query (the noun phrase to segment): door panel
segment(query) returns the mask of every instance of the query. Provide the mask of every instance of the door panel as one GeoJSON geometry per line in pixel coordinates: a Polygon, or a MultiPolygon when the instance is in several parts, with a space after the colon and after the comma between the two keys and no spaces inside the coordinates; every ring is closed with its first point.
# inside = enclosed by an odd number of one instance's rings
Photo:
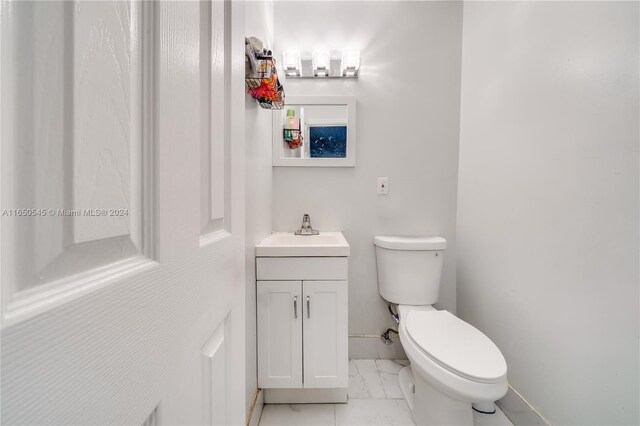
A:
{"type": "Polygon", "coordinates": [[[203,381],[204,384],[203,419],[208,425],[224,425],[228,424],[228,417],[226,399],[225,394],[227,390],[227,384],[228,378],[227,371],[229,354],[228,354],[226,338],[228,331],[226,327],[228,321],[224,321],[213,334],[205,344],[202,349],[203,381]]]}
{"type": "Polygon", "coordinates": [[[156,409],[163,424],[244,423],[244,187],[243,5],[239,2],[221,2],[214,7],[209,2],[55,1],[47,2],[0,2],[1,112],[1,211],[44,209],[46,215],[3,215],[0,230],[1,249],[2,327],[1,424],[142,424],[156,409]],[[214,121],[215,112],[201,111],[202,73],[212,75],[210,68],[226,70],[225,119],[215,119],[229,146],[223,155],[224,180],[201,167],[202,150],[211,136],[200,131],[214,121]],[[225,234],[202,245],[201,193],[222,187],[226,198],[209,204],[222,205],[225,234]],[[210,55],[201,67],[200,37],[227,39],[225,55],[210,55]],[[105,215],[83,214],[82,209],[115,211],[105,215]]]}
{"type": "Polygon", "coordinates": [[[228,90],[230,81],[230,57],[231,49],[229,35],[225,29],[229,27],[230,7],[228,1],[201,2],[201,22],[202,28],[200,40],[201,115],[212,119],[201,121],[201,176],[202,180],[201,191],[201,245],[224,236],[229,229],[229,181],[230,153],[228,124],[230,116],[227,106],[230,94],[228,90]]]}
{"type": "Polygon", "coordinates": [[[303,293],[305,313],[304,318],[304,388],[332,388],[348,386],[348,357],[347,314],[348,294],[346,281],[303,281],[303,293]]]}
{"type": "Polygon", "coordinates": [[[258,361],[258,386],[262,388],[302,388],[302,281],[257,281],[258,361]]]}
{"type": "Polygon", "coordinates": [[[81,277],[85,281],[96,269],[137,256],[152,257],[151,249],[145,246],[142,228],[151,218],[151,214],[144,215],[142,207],[152,188],[143,186],[143,158],[150,151],[143,141],[142,109],[150,107],[142,103],[142,5],[136,2],[27,2],[13,7],[3,23],[3,79],[2,83],[3,127],[3,180],[9,180],[3,190],[3,223],[8,231],[4,239],[11,248],[3,252],[4,303],[25,298],[39,286],[69,287],[81,277]],[[14,214],[12,209],[27,209],[27,215],[14,214]],[[14,62],[7,56],[17,51],[14,62]]]}

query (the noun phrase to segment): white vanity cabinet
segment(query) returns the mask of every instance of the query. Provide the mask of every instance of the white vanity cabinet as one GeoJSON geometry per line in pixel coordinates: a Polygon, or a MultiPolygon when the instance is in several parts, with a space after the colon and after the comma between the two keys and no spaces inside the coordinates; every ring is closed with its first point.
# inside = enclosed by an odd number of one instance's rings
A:
{"type": "Polygon", "coordinates": [[[257,281],[258,354],[259,388],[339,388],[348,386],[347,321],[347,281],[308,281],[257,281]]]}
{"type": "Polygon", "coordinates": [[[304,314],[303,319],[303,375],[305,388],[348,388],[348,315],[347,302],[348,296],[347,281],[303,281],[304,314]]]}
{"type": "Polygon", "coordinates": [[[265,402],[277,403],[336,402],[346,402],[348,383],[348,257],[267,257],[257,256],[256,260],[257,290],[258,386],[265,391],[265,402]]]}
{"type": "Polygon", "coordinates": [[[258,369],[259,375],[258,386],[262,388],[299,388],[303,386],[302,333],[302,281],[257,281],[257,323],[258,345],[258,369]]]}

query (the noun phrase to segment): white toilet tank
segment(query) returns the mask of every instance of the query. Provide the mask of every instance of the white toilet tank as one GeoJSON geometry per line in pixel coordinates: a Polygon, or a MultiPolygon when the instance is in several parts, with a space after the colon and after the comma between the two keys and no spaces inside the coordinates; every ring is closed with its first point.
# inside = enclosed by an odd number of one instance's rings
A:
{"type": "Polygon", "coordinates": [[[376,248],[376,254],[379,290],[382,297],[389,302],[406,305],[431,305],[438,301],[443,260],[446,247],[446,240],[441,237],[416,237],[376,236],[373,241],[376,248]]]}

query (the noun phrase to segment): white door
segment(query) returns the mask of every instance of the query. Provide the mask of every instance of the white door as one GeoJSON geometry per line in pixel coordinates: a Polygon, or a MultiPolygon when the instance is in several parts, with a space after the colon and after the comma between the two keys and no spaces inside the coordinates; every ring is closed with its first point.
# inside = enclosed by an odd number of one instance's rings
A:
{"type": "Polygon", "coordinates": [[[259,388],[302,388],[302,318],[303,314],[302,281],[258,281],[257,286],[258,383],[259,388]]]}
{"type": "Polygon", "coordinates": [[[243,4],[234,2],[145,2],[133,1],[101,1],[1,2],[1,189],[2,391],[1,424],[139,424],[244,423],[244,279],[243,274],[244,188],[243,4]]]}
{"type": "Polygon", "coordinates": [[[348,293],[346,281],[303,281],[304,323],[303,327],[304,341],[304,388],[336,388],[348,386],[348,334],[347,325],[348,293]]]}

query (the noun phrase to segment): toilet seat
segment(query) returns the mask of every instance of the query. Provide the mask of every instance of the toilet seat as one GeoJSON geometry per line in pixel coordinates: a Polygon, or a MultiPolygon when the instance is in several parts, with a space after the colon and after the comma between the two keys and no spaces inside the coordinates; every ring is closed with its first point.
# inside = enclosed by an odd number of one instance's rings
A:
{"type": "Polygon", "coordinates": [[[499,383],[505,381],[507,368],[505,359],[495,344],[486,336],[474,327],[446,311],[426,310],[411,310],[407,315],[405,323],[407,334],[419,349],[428,357],[440,366],[453,373],[473,381],[483,383],[499,383]]]}

